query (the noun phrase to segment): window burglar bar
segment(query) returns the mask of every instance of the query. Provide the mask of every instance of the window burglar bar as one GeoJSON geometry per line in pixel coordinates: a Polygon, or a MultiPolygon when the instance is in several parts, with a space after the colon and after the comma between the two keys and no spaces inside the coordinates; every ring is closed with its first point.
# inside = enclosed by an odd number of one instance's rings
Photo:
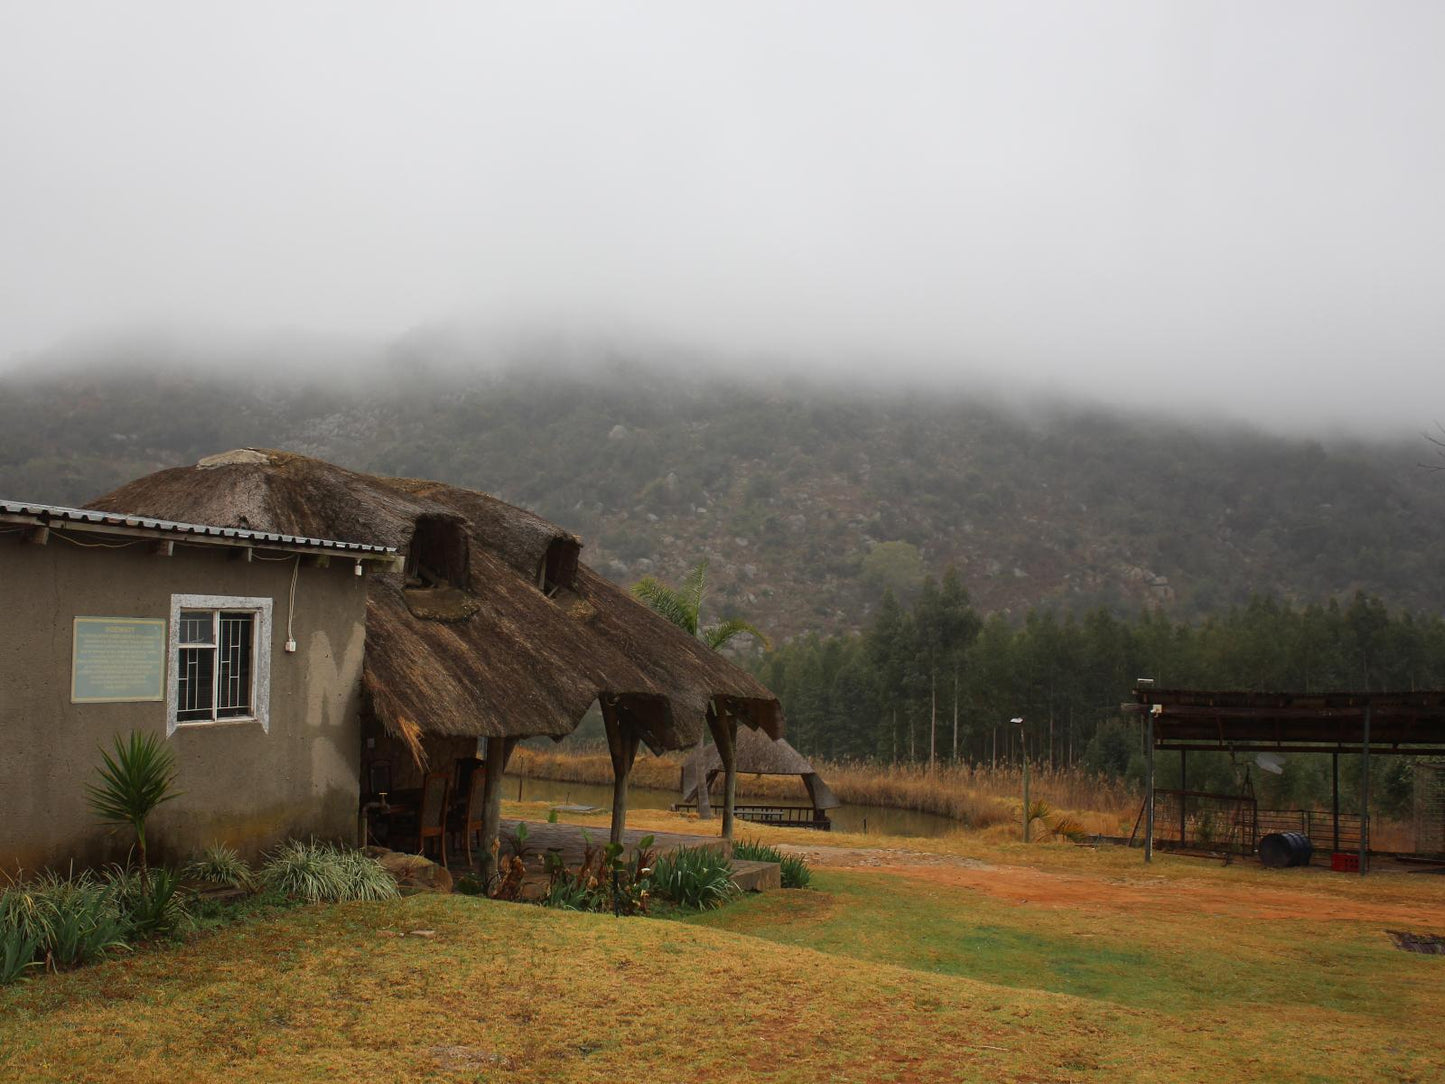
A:
{"type": "Polygon", "coordinates": [[[180,615],[177,720],[181,722],[251,717],[253,712],[255,612],[248,611],[209,610],[182,610],[180,615]]]}

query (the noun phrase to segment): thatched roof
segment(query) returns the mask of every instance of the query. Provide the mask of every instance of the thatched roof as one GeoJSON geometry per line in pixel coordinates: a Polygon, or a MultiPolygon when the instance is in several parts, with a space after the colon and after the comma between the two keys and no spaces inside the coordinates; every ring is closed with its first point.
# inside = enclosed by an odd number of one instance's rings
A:
{"type": "Polygon", "coordinates": [[[710,702],[775,735],[782,731],[778,700],[761,684],[584,566],[574,564],[579,540],[555,525],[485,494],[439,483],[361,474],[315,459],[278,451],[244,449],[140,478],[91,503],[92,508],[386,545],[407,553],[420,521],[454,524],[465,544],[466,583],[417,591],[399,571],[370,576],[364,680],[373,710],[390,731],[402,735],[562,736],[572,731],[593,702],[603,697],[640,725],[653,750],[684,747],[699,741],[710,702]],[[543,558],[558,543],[565,582],[545,595],[538,581],[543,558]]]}
{"type": "MultiPolygon", "coordinates": [[[[740,728],[737,735],[736,754],[737,771],[741,774],[796,775],[802,778],[816,809],[835,808],[841,804],[807,759],[786,741],[780,738],[775,739],[762,732],[740,728]]],[[[683,802],[692,801],[696,795],[696,758],[690,755],[684,762],[682,782],[683,802]]],[[[717,748],[714,744],[703,751],[704,773],[710,782],[724,768],[717,748]]]]}

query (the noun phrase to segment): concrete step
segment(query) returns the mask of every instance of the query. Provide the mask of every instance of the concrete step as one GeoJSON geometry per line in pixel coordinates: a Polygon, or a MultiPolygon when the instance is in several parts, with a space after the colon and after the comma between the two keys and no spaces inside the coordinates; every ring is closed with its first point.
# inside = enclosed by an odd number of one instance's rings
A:
{"type": "Polygon", "coordinates": [[[733,881],[742,892],[755,891],[760,892],[781,889],[781,866],[777,863],[733,860],[733,881]]]}

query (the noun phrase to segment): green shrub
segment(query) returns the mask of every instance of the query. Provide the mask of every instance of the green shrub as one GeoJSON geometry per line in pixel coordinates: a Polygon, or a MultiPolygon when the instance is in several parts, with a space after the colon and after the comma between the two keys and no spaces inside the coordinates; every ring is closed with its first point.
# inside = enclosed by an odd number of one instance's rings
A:
{"type": "Polygon", "coordinates": [[[583,831],[585,845],[583,859],[575,871],[567,868],[557,853],[549,851],[544,860],[544,867],[548,875],[548,889],[539,902],[546,907],[578,911],[612,911],[619,915],[643,914],[648,910],[655,853],[653,849],[654,838],[651,834],[640,838],[629,859],[623,855],[623,845],[610,842],[600,849],[593,847],[589,834],[583,831]]]}
{"type": "Polygon", "coordinates": [[[266,887],[309,902],[338,902],[391,899],[398,896],[397,884],[380,864],[362,852],[314,840],[308,842],[290,841],[282,844],[269,854],[260,872],[260,880],[266,887]]]}
{"type": "Polygon", "coordinates": [[[182,876],[189,880],[231,888],[248,890],[255,886],[252,871],[236,850],[224,845],[211,845],[182,869],[182,876]]]}
{"type": "Polygon", "coordinates": [[[163,868],[140,872],[132,867],[116,865],[106,871],[104,878],[123,924],[128,940],[132,941],[170,935],[187,922],[189,915],[185,894],[181,893],[179,877],[163,868]]]}
{"type": "Polygon", "coordinates": [[[4,955],[17,958],[6,970],[25,969],[17,960],[23,944],[30,943],[35,961],[56,969],[79,967],[115,951],[127,949],[127,924],[120,911],[111,886],[87,871],[67,878],[48,873],[32,881],[10,884],[0,895],[0,936],[6,943],[4,955]]]}
{"type": "Polygon", "coordinates": [[[811,871],[804,860],[799,856],[784,853],[774,846],[767,845],[755,840],[742,840],[733,845],[733,858],[744,861],[756,861],[778,863],[781,868],[781,882],[783,888],[800,888],[807,887],[811,879],[811,871]]]}
{"type": "Polygon", "coordinates": [[[454,891],[459,894],[470,896],[485,896],[485,887],[480,879],[472,873],[459,875],[454,884],[454,891]]]}
{"type": "Polygon", "coordinates": [[[0,985],[10,984],[24,977],[30,969],[41,965],[36,957],[39,944],[37,940],[16,928],[0,927],[0,985]]]}
{"type": "Polygon", "coordinates": [[[656,893],[679,904],[701,910],[711,909],[720,906],[735,896],[738,890],[732,880],[732,864],[715,848],[703,846],[672,851],[657,859],[653,867],[651,882],[656,893]]]}

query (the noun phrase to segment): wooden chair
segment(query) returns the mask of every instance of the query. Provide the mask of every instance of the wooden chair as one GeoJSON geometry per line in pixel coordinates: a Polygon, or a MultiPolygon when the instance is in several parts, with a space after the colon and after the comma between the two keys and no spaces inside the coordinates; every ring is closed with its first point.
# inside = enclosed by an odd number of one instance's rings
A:
{"type": "Polygon", "coordinates": [[[446,866],[446,818],[449,777],[447,772],[428,773],[424,778],[419,817],[418,853],[426,856],[426,843],[428,839],[436,839],[440,865],[446,866]]]}
{"type": "Polygon", "coordinates": [[[475,834],[478,838],[479,847],[482,825],[486,771],[485,765],[478,764],[470,775],[466,802],[462,820],[464,844],[469,864],[472,864],[472,841],[475,834]]]}

